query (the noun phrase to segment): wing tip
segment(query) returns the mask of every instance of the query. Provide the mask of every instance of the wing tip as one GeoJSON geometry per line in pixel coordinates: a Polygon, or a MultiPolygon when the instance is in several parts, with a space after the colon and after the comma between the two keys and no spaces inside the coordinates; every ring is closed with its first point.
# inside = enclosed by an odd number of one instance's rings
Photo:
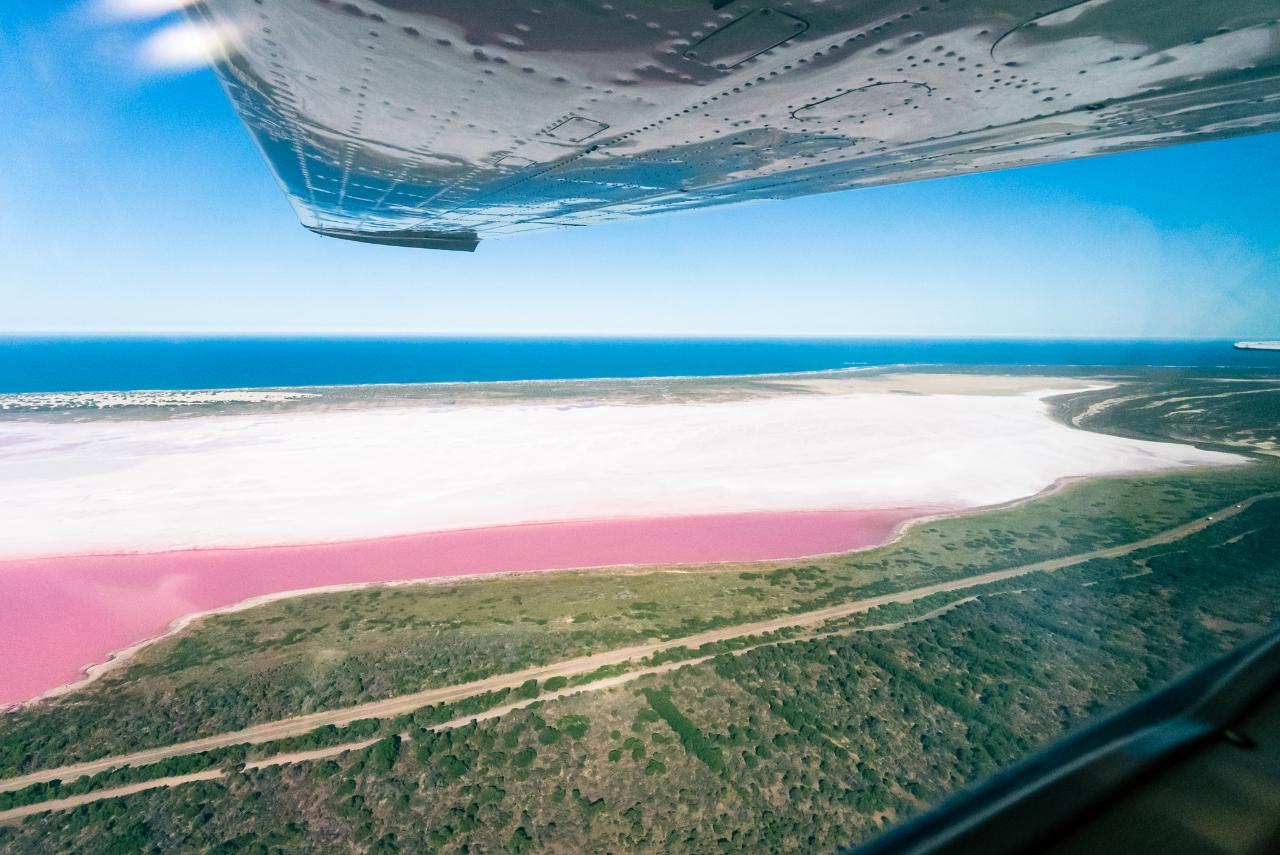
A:
{"type": "Polygon", "coordinates": [[[474,231],[445,232],[430,230],[413,230],[363,231],[305,225],[307,229],[318,235],[346,240],[391,246],[452,251],[474,252],[480,240],[474,231]]]}

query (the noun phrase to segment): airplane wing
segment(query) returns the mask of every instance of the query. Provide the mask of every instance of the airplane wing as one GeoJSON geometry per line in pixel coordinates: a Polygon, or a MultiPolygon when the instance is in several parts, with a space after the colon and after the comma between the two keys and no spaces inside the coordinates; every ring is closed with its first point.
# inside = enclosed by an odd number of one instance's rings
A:
{"type": "Polygon", "coordinates": [[[558,0],[200,0],[188,13],[218,34],[224,50],[216,65],[228,92],[305,226],[320,234],[385,244],[469,250],[481,239],[644,215],[968,173],[1280,129],[1280,4],[1266,0],[558,0]]]}

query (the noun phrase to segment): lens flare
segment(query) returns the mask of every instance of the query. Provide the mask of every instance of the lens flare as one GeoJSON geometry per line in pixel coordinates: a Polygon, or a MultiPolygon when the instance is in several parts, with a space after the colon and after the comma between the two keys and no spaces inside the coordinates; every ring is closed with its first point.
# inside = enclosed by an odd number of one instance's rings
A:
{"type": "Polygon", "coordinates": [[[141,46],[142,59],[151,68],[162,70],[185,70],[203,66],[224,56],[231,32],[229,27],[183,22],[166,27],[150,35],[141,46]]]}
{"type": "Polygon", "coordinates": [[[98,7],[99,11],[106,16],[115,19],[146,19],[160,17],[183,9],[193,4],[196,0],[100,0],[98,7]]]}

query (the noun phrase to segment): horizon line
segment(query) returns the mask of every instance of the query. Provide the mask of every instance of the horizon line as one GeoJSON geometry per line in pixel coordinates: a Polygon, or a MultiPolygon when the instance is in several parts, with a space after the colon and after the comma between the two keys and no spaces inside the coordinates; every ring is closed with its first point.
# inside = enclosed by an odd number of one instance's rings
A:
{"type": "Polygon", "coordinates": [[[1202,343],[1269,340],[1280,336],[1255,335],[1239,337],[1216,335],[1212,336],[1076,335],[944,334],[876,333],[649,331],[616,332],[491,330],[459,331],[260,330],[256,331],[214,330],[50,330],[10,331],[0,330],[0,341],[18,339],[126,339],[173,338],[190,340],[207,339],[378,339],[456,340],[515,339],[546,340],[586,339],[593,340],[781,340],[789,339],[847,341],[901,340],[918,341],[1017,341],[1202,343]]]}

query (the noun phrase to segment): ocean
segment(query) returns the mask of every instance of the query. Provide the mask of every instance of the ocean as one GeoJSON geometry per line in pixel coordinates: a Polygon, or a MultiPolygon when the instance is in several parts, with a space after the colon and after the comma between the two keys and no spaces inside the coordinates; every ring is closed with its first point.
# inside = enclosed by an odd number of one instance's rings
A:
{"type": "Polygon", "coordinates": [[[803,339],[574,338],[248,337],[25,337],[0,337],[0,393],[204,389],[402,383],[763,374],[888,365],[1022,366],[1169,366],[1280,371],[1280,352],[1234,350],[1230,341],[803,339]]]}

